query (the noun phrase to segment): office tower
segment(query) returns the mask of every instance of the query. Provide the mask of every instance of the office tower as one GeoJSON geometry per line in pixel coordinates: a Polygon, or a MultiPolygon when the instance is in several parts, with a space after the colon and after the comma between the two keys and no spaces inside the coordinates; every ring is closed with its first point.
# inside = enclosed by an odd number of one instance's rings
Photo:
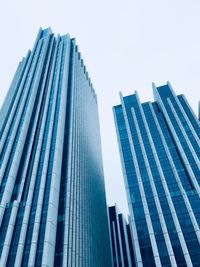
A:
{"type": "Polygon", "coordinates": [[[199,202],[200,191],[199,187],[200,181],[200,123],[187,101],[184,95],[180,95],[176,96],[170,84],[169,82],[166,85],[157,87],[153,84],[155,102],[140,103],[137,92],[132,95],[124,97],[120,93],[121,99],[121,104],[114,107],[114,114],[124,176],[129,207],[136,259],[137,266],[200,266],[200,232],[199,228],[200,218],[200,200],[199,202]]]}
{"type": "Polygon", "coordinates": [[[39,32],[33,48],[20,62],[6,98],[1,110],[0,122],[0,244],[1,266],[53,266],[100,267],[111,266],[111,256],[109,244],[109,234],[103,172],[97,102],[97,98],[75,41],[68,35],[55,37],[50,29],[41,30],[39,32]]]}
{"type": "Polygon", "coordinates": [[[115,205],[116,206],[111,206],[108,208],[109,216],[110,229],[111,245],[113,261],[113,267],[135,267],[134,254],[133,246],[133,242],[130,230],[130,226],[126,221],[122,213],[119,212],[117,206],[115,205]]]}

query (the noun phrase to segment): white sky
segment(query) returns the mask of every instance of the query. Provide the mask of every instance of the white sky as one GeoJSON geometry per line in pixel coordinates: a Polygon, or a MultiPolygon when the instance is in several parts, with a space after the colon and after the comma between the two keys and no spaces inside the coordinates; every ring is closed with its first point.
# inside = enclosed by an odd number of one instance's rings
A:
{"type": "Polygon", "coordinates": [[[1,35],[0,50],[0,106],[2,103],[18,63],[21,59],[32,46],[39,28],[50,26],[54,32],[64,34],[69,32],[72,37],[76,37],[79,47],[95,88],[98,95],[103,151],[104,165],[108,203],[112,204],[116,202],[121,210],[127,214],[127,207],[125,193],[112,112],[112,106],[119,103],[119,89],[126,95],[138,90],[141,101],[153,100],[151,82],[162,85],[169,79],[177,94],[184,93],[195,111],[197,113],[197,103],[199,99],[200,75],[200,0],[89,0],[0,0],[0,31],[1,35]]]}

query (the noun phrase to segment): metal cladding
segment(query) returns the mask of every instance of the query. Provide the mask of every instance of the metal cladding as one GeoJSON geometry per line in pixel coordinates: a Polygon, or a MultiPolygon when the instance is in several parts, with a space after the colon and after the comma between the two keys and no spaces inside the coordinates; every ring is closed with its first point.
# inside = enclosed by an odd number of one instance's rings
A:
{"type": "Polygon", "coordinates": [[[120,93],[121,101],[121,105],[118,105],[113,108],[124,177],[129,207],[130,217],[130,223],[134,245],[136,266],[142,266],[146,267],[153,266],[200,266],[200,200],[200,123],[183,94],[176,96],[169,82],[165,86],[156,87],[153,83],[155,102],[147,102],[141,104],[137,92],[132,95],[124,97],[120,93]]]}
{"type": "Polygon", "coordinates": [[[111,266],[108,223],[103,171],[97,102],[97,98],[74,39],[71,39],[69,35],[55,37],[50,29],[40,30],[33,48],[22,60],[19,65],[0,113],[0,266],[30,266],[107,267],[111,266]]]}

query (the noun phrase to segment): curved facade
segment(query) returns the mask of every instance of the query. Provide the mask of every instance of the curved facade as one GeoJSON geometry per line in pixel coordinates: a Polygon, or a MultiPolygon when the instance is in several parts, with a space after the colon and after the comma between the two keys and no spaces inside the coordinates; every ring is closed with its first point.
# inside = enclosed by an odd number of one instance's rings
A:
{"type": "Polygon", "coordinates": [[[0,244],[1,266],[48,266],[107,267],[111,266],[111,259],[102,161],[99,125],[97,102],[97,98],[75,41],[68,35],[55,37],[50,29],[41,30],[39,32],[33,48],[22,60],[19,65],[0,113],[0,244]]]}

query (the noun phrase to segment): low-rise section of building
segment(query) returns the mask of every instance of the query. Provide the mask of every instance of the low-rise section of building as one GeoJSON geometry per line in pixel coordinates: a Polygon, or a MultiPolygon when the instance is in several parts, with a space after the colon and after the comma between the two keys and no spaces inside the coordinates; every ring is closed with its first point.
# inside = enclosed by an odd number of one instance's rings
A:
{"type": "Polygon", "coordinates": [[[130,227],[123,215],[123,214],[119,213],[117,206],[113,206],[109,207],[109,214],[110,232],[112,248],[113,263],[113,267],[131,267],[135,266],[134,255],[132,238],[131,234],[130,227]]]}

